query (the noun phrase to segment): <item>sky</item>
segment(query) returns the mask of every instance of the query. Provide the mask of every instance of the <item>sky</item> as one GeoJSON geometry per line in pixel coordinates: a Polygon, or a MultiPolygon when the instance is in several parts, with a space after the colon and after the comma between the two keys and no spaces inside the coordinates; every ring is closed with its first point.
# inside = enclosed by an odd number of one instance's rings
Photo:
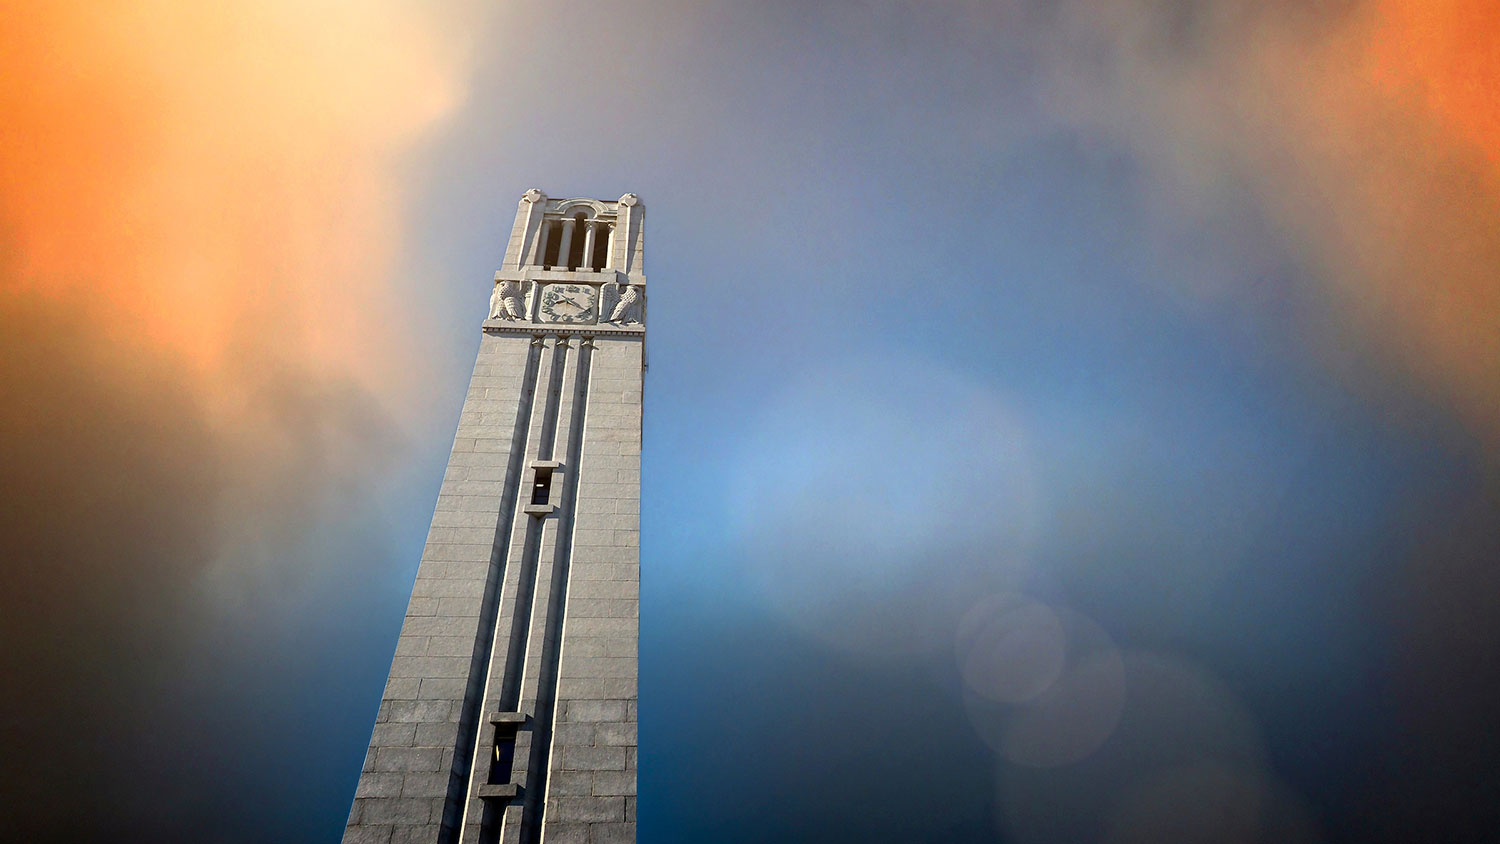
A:
{"type": "Polygon", "coordinates": [[[0,778],[0,841],[325,842],[340,836],[427,528],[517,197],[532,186],[555,197],[640,195],[647,212],[650,312],[643,461],[640,842],[1470,842],[1500,837],[1500,277],[1500,34],[1488,0],[893,0],[540,4],[323,0],[197,3],[141,1],[15,5],[0,28],[0,778]]]}

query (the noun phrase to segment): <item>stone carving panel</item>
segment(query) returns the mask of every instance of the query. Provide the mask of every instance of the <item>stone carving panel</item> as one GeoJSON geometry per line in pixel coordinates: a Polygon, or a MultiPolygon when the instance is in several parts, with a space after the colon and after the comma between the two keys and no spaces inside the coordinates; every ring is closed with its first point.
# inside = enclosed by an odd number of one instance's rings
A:
{"type": "Polygon", "coordinates": [[[642,324],[643,320],[644,300],[644,291],[641,285],[622,285],[616,282],[604,284],[601,291],[601,317],[604,322],[617,325],[642,324]]]}
{"type": "MultiPolygon", "coordinates": [[[[519,321],[526,317],[527,310],[525,301],[528,291],[523,289],[523,282],[512,279],[497,280],[490,300],[489,319],[519,321]]],[[[530,284],[525,282],[525,287],[529,288],[530,284]]]]}

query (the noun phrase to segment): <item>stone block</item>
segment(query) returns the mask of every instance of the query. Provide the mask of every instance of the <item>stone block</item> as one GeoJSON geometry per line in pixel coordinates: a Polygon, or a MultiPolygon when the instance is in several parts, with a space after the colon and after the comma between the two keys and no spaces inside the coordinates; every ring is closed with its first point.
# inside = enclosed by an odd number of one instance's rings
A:
{"type": "Polygon", "coordinates": [[[587,771],[626,770],[625,748],[616,747],[570,746],[557,748],[560,757],[557,764],[560,770],[587,771]]]}
{"type": "Polygon", "coordinates": [[[638,621],[634,618],[570,618],[567,632],[569,636],[612,637],[623,636],[634,637],[638,635],[638,621]]]}
{"type": "Polygon", "coordinates": [[[388,679],[384,699],[389,701],[402,700],[413,700],[417,699],[420,686],[420,680],[416,678],[393,678],[388,679]]]}
{"type": "Polygon", "coordinates": [[[484,585],[483,578],[461,579],[450,579],[430,577],[419,577],[413,588],[413,594],[423,597],[434,597],[438,598],[455,597],[467,598],[476,601],[482,596],[484,585]]]}
{"type": "Polygon", "coordinates": [[[590,796],[594,794],[593,787],[593,782],[596,772],[588,771],[554,771],[549,777],[547,790],[549,795],[556,797],[565,796],[590,796]]]}
{"type": "Polygon", "coordinates": [[[565,717],[568,722],[611,722],[624,720],[626,709],[624,700],[570,700],[566,702],[565,717]]]}
{"type": "Polygon", "coordinates": [[[594,824],[590,826],[591,833],[590,844],[636,844],[636,826],[632,817],[628,823],[604,823],[594,824]]]}
{"type": "Polygon", "coordinates": [[[362,819],[364,823],[375,824],[425,824],[432,820],[429,801],[421,799],[399,798],[369,799],[363,809],[362,819]]]}
{"type": "Polygon", "coordinates": [[[572,822],[593,822],[624,821],[624,797],[590,797],[560,797],[547,800],[546,812],[548,819],[561,823],[572,822]]]}
{"type": "Polygon", "coordinates": [[[439,616],[452,621],[454,625],[447,629],[434,629],[430,635],[474,635],[477,625],[481,604],[481,596],[464,596],[462,597],[444,597],[439,599],[439,616]]]}
{"type": "MultiPolygon", "coordinates": [[[[546,838],[547,844],[590,844],[590,825],[582,823],[547,823],[546,828],[546,838]]],[[[513,840],[507,836],[506,841],[513,840]]]]}
{"type": "Polygon", "coordinates": [[[409,798],[426,799],[431,799],[435,797],[445,798],[450,774],[446,771],[402,773],[401,796],[409,798]]]}
{"type": "Polygon", "coordinates": [[[620,700],[637,697],[637,681],[635,677],[628,678],[562,678],[558,685],[558,696],[567,699],[620,700]]]}
{"type": "Polygon", "coordinates": [[[586,678],[615,679],[633,678],[637,676],[637,665],[635,657],[583,657],[564,655],[559,676],[564,679],[586,678]]]}
{"type": "Polygon", "coordinates": [[[408,657],[398,656],[392,660],[391,675],[395,677],[412,677],[424,680],[435,678],[462,678],[467,676],[470,660],[465,657],[408,657]]]}
{"type": "Polygon", "coordinates": [[[395,654],[399,656],[419,656],[425,654],[427,645],[427,636],[404,635],[399,637],[395,654]]]}
{"type": "Polygon", "coordinates": [[[595,744],[609,746],[633,746],[637,744],[637,724],[633,721],[624,721],[622,722],[608,722],[598,724],[595,733],[595,744]]]}
{"type": "Polygon", "coordinates": [[[342,844],[391,844],[393,828],[388,825],[361,825],[350,827],[346,832],[342,844]]]}
{"type": "Polygon", "coordinates": [[[570,618],[638,618],[639,608],[638,601],[632,598],[610,599],[580,598],[570,598],[568,608],[570,618]]]}
{"type": "Polygon", "coordinates": [[[417,597],[413,597],[408,604],[407,613],[408,616],[430,616],[435,615],[438,607],[438,599],[434,598],[417,597]]]}
{"type": "Polygon", "coordinates": [[[623,770],[621,771],[597,771],[593,773],[593,794],[599,796],[634,796],[636,792],[636,772],[623,770]]]}
{"type": "Polygon", "coordinates": [[[587,600],[626,600],[634,602],[638,601],[638,584],[634,581],[610,581],[590,580],[570,584],[569,591],[570,612],[575,602],[587,600]]]}
{"type": "Polygon", "coordinates": [[[638,650],[636,637],[625,638],[584,637],[570,637],[566,646],[565,659],[576,657],[636,657],[638,650]]]}
{"type": "Polygon", "coordinates": [[[443,657],[458,657],[471,658],[474,647],[473,638],[468,636],[429,636],[427,640],[425,655],[443,657]]]}
{"type": "Polygon", "coordinates": [[[424,824],[422,825],[398,825],[393,828],[390,844],[432,844],[434,837],[431,826],[424,824]]]}
{"type": "Polygon", "coordinates": [[[393,772],[407,772],[438,771],[442,769],[441,763],[442,751],[437,748],[393,747],[377,747],[372,771],[393,772]]]}
{"type": "Polygon", "coordinates": [[[459,700],[465,695],[467,680],[460,678],[425,678],[420,681],[419,699],[438,700],[459,700]]]}
{"type": "Polygon", "coordinates": [[[355,798],[378,797],[395,797],[400,795],[403,775],[399,773],[364,773],[357,784],[355,798]]]}
{"type": "Polygon", "coordinates": [[[412,723],[385,723],[376,725],[372,733],[371,746],[391,747],[410,746],[414,744],[416,725],[412,723]]]}
{"type": "Polygon", "coordinates": [[[592,745],[596,743],[596,729],[594,724],[590,722],[567,722],[558,724],[554,731],[554,743],[560,745],[592,745]]]}
{"type": "Polygon", "coordinates": [[[452,745],[456,740],[457,724],[444,721],[437,723],[417,723],[413,745],[421,747],[446,747],[452,745]]]}

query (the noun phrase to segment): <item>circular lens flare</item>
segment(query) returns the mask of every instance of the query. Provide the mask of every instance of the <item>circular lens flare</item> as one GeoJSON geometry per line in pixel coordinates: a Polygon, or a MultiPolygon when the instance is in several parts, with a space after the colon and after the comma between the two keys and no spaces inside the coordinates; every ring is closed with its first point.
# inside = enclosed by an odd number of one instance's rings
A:
{"type": "Polygon", "coordinates": [[[960,621],[957,639],[957,660],[966,688],[989,700],[1004,703],[1020,703],[1033,700],[1048,690],[1062,673],[1066,660],[1067,638],[1057,614],[1046,605],[1018,594],[1004,594],[985,599],[969,610],[960,621]]]}
{"type": "Polygon", "coordinates": [[[960,627],[960,668],[965,678],[965,703],[971,722],[979,734],[1001,757],[1017,765],[1036,768],[1064,767],[1086,758],[1104,744],[1119,722],[1126,698],[1126,675],[1122,657],[1108,635],[1096,623],[1073,611],[1013,596],[988,600],[975,607],[960,627]],[[969,640],[986,644],[965,650],[969,640]],[[996,695],[996,691],[1010,695],[1009,701],[996,695]],[[1061,651],[1053,663],[1053,647],[1061,651]],[[998,657],[986,663],[984,655],[998,657]]]}

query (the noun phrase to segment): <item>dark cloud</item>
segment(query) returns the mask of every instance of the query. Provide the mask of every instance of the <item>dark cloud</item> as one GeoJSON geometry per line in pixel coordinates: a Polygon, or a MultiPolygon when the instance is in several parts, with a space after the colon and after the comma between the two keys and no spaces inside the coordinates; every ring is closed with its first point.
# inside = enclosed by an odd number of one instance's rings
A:
{"type": "Polygon", "coordinates": [[[0,313],[0,379],[6,403],[0,446],[4,503],[0,526],[6,580],[0,617],[4,642],[4,743],[1,771],[12,833],[35,841],[84,826],[103,831],[105,817],[131,817],[131,801],[148,796],[125,774],[150,706],[182,643],[185,591],[213,558],[218,543],[213,525],[227,467],[184,367],[155,349],[122,335],[108,317],[82,299],[62,301],[11,293],[0,313]],[[58,784],[93,781],[88,800],[101,814],[80,811],[80,790],[58,784]]]}
{"type": "Polygon", "coordinates": [[[263,790],[276,768],[247,766],[266,734],[251,712],[280,712],[285,726],[300,716],[283,701],[317,682],[279,640],[278,628],[306,629],[287,605],[306,597],[310,578],[347,565],[341,556],[310,560],[299,543],[314,523],[337,523],[365,472],[382,469],[394,443],[387,424],[360,395],[264,360],[242,373],[255,413],[217,418],[201,374],[139,336],[85,298],[36,295],[14,290],[0,309],[0,390],[6,405],[0,426],[0,559],[4,561],[0,608],[0,687],[0,781],[8,841],[72,841],[104,835],[125,841],[252,840],[285,822],[286,806],[254,825],[236,793],[263,790]],[[237,820],[251,825],[242,832],[206,833],[215,826],[237,820]],[[227,576],[231,595],[211,587],[227,576]]]}

